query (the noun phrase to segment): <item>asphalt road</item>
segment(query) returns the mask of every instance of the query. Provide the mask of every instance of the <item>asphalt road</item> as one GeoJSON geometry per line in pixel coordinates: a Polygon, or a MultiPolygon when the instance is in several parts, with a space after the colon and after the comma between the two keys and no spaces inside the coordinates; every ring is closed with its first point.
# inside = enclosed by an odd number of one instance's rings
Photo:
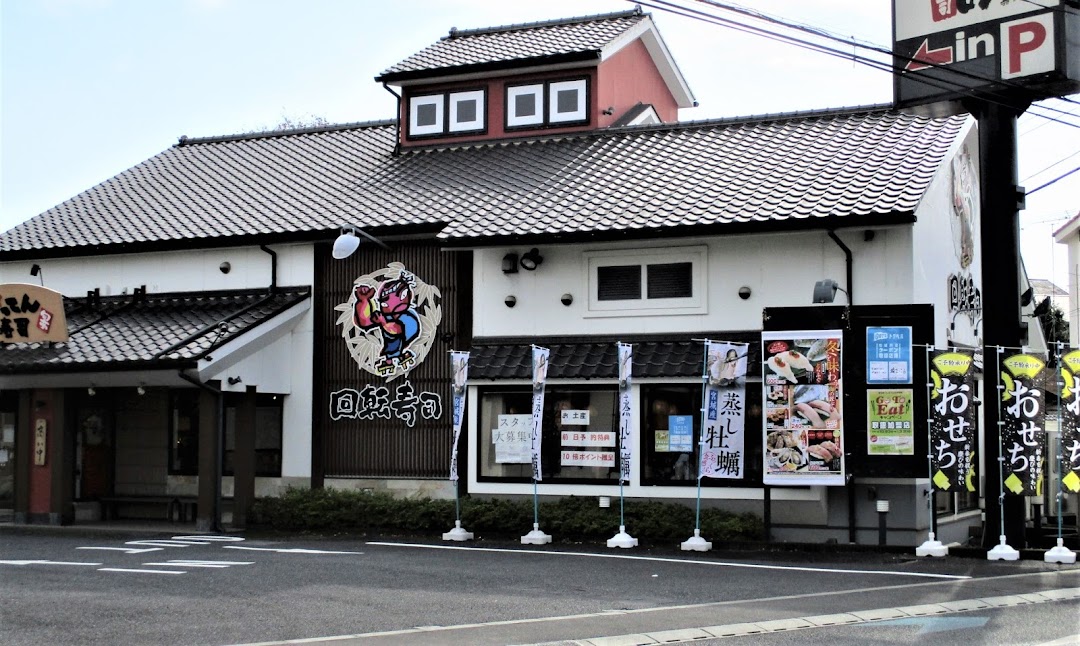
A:
{"type": "Polygon", "coordinates": [[[752,624],[770,629],[733,638],[744,644],[825,643],[918,643],[930,636],[938,641],[998,644],[1045,644],[1080,633],[1080,566],[1027,561],[1008,563],[950,557],[930,560],[886,554],[686,553],[673,550],[615,550],[578,546],[531,547],[486,542],[445,544],[440,541],[275,539],[164,534],[152,536],[95,536],[75,532],[26,533],[0,530],[0,643],[7,645],[102,644],[228,645],[315,639],[334,644],[530,644],[551,642],[608,645],[701,639],[693,643],[717,642],[699,628],[752,624]],[[847,617],[835,625],[815,625],[804,618],[847,617]],[[917,605],[926,616],[910,614],[917,605]]]}

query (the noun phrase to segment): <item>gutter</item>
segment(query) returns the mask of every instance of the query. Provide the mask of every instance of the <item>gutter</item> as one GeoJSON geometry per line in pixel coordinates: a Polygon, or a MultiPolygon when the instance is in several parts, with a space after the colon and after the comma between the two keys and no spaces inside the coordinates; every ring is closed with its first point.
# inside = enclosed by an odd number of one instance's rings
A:
{"type": "Polygon", "coordinates": [[[384,82],[382,87],[396,98],[397,103],[395,125],[395,145],[393,151],[393,155],[396,156],[400,154],[401,150],[401,137],[402,107],[402,96],[395,92],[384,82]]]}
{"type": "Polygon", "coordinates": [[[846,271],[846,285],[848,301],[848,306],[853,305],[853,255],[851,250],[837,235],[835,229],[830,229],[827,233],[830,238],[841,248],[845,255],[846,271]]]}

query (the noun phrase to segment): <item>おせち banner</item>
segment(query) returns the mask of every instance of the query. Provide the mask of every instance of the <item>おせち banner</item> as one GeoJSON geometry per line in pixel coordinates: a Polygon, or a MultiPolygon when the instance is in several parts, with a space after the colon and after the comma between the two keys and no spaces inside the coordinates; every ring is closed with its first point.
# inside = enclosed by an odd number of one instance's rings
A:
{"type": "Polygon", "coordinates": [[[531,456],[533,477],[535,481],[542,481],[541,447],[542,439],[542,424],[545,386],[548,369],[549,349],[536,346],[532,346],[532,374],[533,396],[531,448],[531,456]]]}
{"type": "Polygon", "coordinates": [[[452,451],[450,470],[450,481],[458,481],[457,461],[459,441],[461,430],[467,390],[466,390],[469,356],[469,352],[451,352],[452,388],[452,420],[453,428],[452,451]]]}
{"type": "Polygon", "coordinates": [[[1061,393],[1061,445],[1063,465],[1061,470],[1062,482],[1067,491],[1080,494],[1080,350],[1072,350],[1062,357],[1061,375],[1064,383],[1061,393]]]}
{"type": "Polygon", "coordinates": [[[631,391],[632,369],[632,345],[624,343],[617,343],[619,374],[619,435],[620,457],[620,482],[629,482],[631,477],[632,435],[632,412],[631,391]]]}
{"type": "Polygon", "coordinates": [[[1044,428],[1044,395],[1040,380],[1046,363],[1041,359],[1027,354],[1016,354],[1001,360],[1000,371],[1001,381],[1000,410],[1004,486],[1006,491],[1019,495],[1032,496],[1041,495],[1041,482],[1044,454],[1045,433],[1044,428]]]}
{"type": "Polygon", "coordinates": [[[842,331],[837,330],[762,332],[763,366],[764,451],[763,482],[770,485],[845,485],[845,471],[842,412],[842,331]]]}
{"type": "Polygon", "coordinates": [[[931,383],[930,388],[931,413],[930,418],[931,466],[932,480],[935,489],[943,491],[955,491],[955,486],[973,493],[976,489],[976,449],[974,408],[975,383],[973,354],[967,351],[946,351],[933,352],[929,366],[931,383]]]}
{"type": "Polygon", "coordinates": [[[706,362],[705,399],[703,411],[699,476],[728,479],[740,479],[744,477],[745,433],[745,377],[748,345],[705,341],[706,362]]]}

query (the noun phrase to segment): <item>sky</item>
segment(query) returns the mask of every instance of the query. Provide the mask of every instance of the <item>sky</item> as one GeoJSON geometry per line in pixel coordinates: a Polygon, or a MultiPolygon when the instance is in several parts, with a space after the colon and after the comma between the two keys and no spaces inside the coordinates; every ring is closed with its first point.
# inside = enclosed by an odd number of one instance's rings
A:
{"type": "MultiPolygon", "coordinates": [[[[446,35],[451,27],[466,29],[632,9],[634,4],[621,0],[412,0],[407,3],[367,0],[0,0],[0,231],[4,231],[172,146],[180,136],[202,137],[272,129],[285,120],[345,123],[393,118],[396,100],[373,77],[446,35]]],[[[680,112],[682,121],[890,103],[893,78],[886,72],[672,13],[663,5],[676,4],[735,18],[693,0],[648,0],[644,3],[700,105],[680,112]]],[[[1080,165],[1080,94],[1068,101],[1049,100],[1020,118],[1020,183],[1031,190],[1080,165]],[[1050,114],[1074,125],[1053,123],[1033,113],[1050,114]]],[[[1068,288],[1067,249],[1053,242],[1052,233],[1080,210],[1080,172],[1030,195],[1021,218],[1022,252],[1031,278],[1048,278],[1068,288]]],[[[741,0],[744,5],[783,19],[825,29],[844,38],[891,46],[891,0],[741,0]]]]}

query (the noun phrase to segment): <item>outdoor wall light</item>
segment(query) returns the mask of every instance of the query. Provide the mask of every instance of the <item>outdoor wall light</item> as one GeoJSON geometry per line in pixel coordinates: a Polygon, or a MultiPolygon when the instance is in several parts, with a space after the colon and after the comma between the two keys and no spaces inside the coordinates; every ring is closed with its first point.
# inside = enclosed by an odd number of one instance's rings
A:
{"type": "Polygon", "coordinates": [[[560,299],[561,303],[565,306],[570,306],[573,302],[573,298],[572,294],[568,293],[564,293],[560,299]]]}
{"type": "Polygon", "coordinates": [[[831,279],[824,279],[815,283],[812,302],[816,304],[831,303],[835,300],[836,293],[838,290],[847,294],[848,292],[839,286],[835,280],[831,279]]]}
{"type": "Polygon", "coordinates": [[[517,300],[514,295],[508,295],[504,300],[505,305],[509,308],[513,308],[516,304],[517,300]]]}
{"type": "Polygon", "coordinates": [[[521,257],[520,262],[521,267],[529,271],[535,270],[539,265],[543,263],[544,258],[540,254],[538,248],[533,248],[521,257]]]}
{"type": "Polygon", "coordinates": [[[354,225],[344,224],[341,227],[341,233],[334,243],[332,253],[333,258],[338,259],[343,259],[348,257],[356,251],[360,244],[360,239],[357,235],[361,236],[385,249],[390,249],[387,245],[380,240],[369,234],[359,227],[354,225]]]}
{"type": "Polygon", "coordinates": [[[39,277],[40,282],[42,287],[44,286],[42,269],[40,265],[34,262],[30,270],[30,275],[39,277]]]}
{"type": "Polygon", "coordinates": [[[219,266],[220,273],[226,274],[230,273],[231,269],[231,263],[227,261],[223,261],[219,266]]]}
{"type": "Polygon", "coordinates": [[[749,299],[752,293],[751,288],[747,286],[739,287],[738,293],[739,297],[743,300],[749,299]]]}
{"type": "Polygon", "coordinates": [[[137,388],[137,392],[139,396],[145,395],[146,391],[146,389],[144,385],[140,384],[137,388]]]}
{"type": "Polygon", "coordinates": [[[515,253],[508,253],[502,257],[501,267],[503,274],[512,274],[518,272],[518,255],[515,253]]]}
{"type": "Polygon", "coordinates": [[[96,395],[96,391],[94,387],[90,386],[87,390],[88,396],[92,397],[96,395]]]}

